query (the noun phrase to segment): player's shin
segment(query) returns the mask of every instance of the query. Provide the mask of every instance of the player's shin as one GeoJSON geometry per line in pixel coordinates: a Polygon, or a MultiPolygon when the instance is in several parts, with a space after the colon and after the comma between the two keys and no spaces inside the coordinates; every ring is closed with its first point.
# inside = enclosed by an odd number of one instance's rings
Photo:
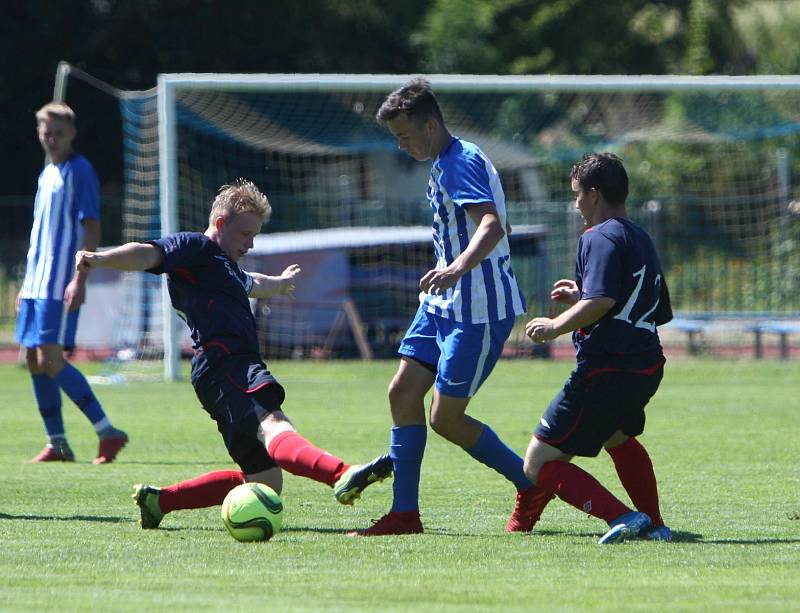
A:
{"type": "Polygon", "coordinates": [[[341,459],[324,450],[317,447],[291,429],[280,433],[270,440],[268,446],[268,452],[275,462],[283,469],[293,474],[311,479],[332,486],[349,466],[341,459]]]}

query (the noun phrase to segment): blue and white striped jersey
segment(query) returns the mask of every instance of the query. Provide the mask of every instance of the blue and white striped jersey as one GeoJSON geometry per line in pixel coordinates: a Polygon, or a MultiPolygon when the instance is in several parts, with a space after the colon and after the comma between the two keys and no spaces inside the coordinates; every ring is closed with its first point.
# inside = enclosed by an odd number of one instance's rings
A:
{"type": "MultiPolygon", "coordinates": [[[[433,241],[437,269],[444,269],[465,250],[476,230],[476,225],[467,212],[467,206],[484,203],[494,203],[501,223],[505,228],[506,222],[505,198],[497,171],[491,162],[475,144],[454,137],[433,163],[427,194],[433,213],[433,241]]],[[[462,323],[481,323],[497,321],[526,312],[525,302],[512,270],[508,238],[504,235],[487,258],[459,279],[458,283],[439,297],[420,292],[420,300],[428,312],[462,323]]]]}
{"type": "Polygon", "coordinates": [[[99,182],[90,162],[80,154],[76,153],[59,165],[48,164],[39,176],[30,241],[26,264],[26,272],[21,294],[21,298],[63,300],[65,289],[75,273],[75,253],[80,246],[83,236],[82,222],[86,219],[99,219],[99,182]]]}

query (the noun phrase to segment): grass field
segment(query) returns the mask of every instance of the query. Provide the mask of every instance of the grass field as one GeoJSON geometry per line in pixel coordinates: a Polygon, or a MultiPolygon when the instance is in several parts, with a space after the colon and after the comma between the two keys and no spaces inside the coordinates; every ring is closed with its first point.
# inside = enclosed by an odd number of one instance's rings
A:
{"type": "MultiPolygon", "coordinates": [[[[431,433],[423,467],[422,507],[425,535],[363,539],[346,538],[345,530],[365,527],[389,508],[391,481],[373,487],[354,508],[338,506],[327,487],[289,475],[285,480],[285,529],[268,543],[235,543],[221,524],[218,507],[167,515],[159,531],[142,531],[136,524],[138,513],[129,496],[134,482],[166,484],[211,470],[232,467],[214,425],[200,409],[188,383],[97,387],[97,392],[116,424],[130,433],[131,442],[114,465],[93,466],[97,438],[74,406],[65,401],[66,425],[78,463],[30,465],[23,462],[40,450],[44,438],[26,374],[15,365],[0,366],[3,405],[0,432],[0,611],[382,611],[492,611],[715,610],[800,611],[800,523],[787,517],[800,509],[800,373],[797,362],[725,362],[671,361],[662,388],[648,409],[648,428],[642,440],[650,451],[660,480],[663,515],[677,537],[673,543],[631,542],[603,548],[595,544],[605,525],[555,499],[533,534],[505,535],[504,524],[513,505],[513,488],[501,478],[431,433]]],[[[371,363],[278,362],[271,365],[289,392],[285,408],[302,434],[353,463],[369,459],[387,448],[389,423],[384,391],[396,365],[394,361],[371,363]]],[[[571,368],[570,362],[504,361],[474,400],[471,414],[490,423],[509,444],[521,452],[538,417],[571,368]]],[[[608,456],[579,462],[626,501],[608,456]]]]}

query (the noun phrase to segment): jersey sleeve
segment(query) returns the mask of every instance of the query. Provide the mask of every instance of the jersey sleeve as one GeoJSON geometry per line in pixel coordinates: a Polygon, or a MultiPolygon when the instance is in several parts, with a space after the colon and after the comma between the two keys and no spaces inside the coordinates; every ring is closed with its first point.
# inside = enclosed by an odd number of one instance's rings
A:
{"type": "Polygon", "coordinates": [[[200,234],[181,232],[147,242],[161,249],[164,255],[164,259],[160,265],[146,271],[154,274],[168,273],[180,268],[188,268],[195,265],[206,243],[200,234]]]}
{"type": "Polygon", "coordinates": [[[100,217],[99,181],[90,163],[86,159],[85,163],[76,164],[73,170],[73,186],[78,220],[82,222],[87,219],[94,219],[99,221],[100,217]]]}
{"type": "Polygon", "coordinates": [[[244,286],[246,292],[249,297],[255,283],[253,276],[247,271],[241,269],[245,279],[244,286]]]}
{"type": "Polygon", "coordinates": [[[582,263],[582,274],[581,299],[587,299],[606,297],[620,302],[622,290],[622,263],[618,247],[612,240],[598,232],[586,233],[582,238],[580,258],[582,263]]]}
{"type": "Polygon", "coordinates": [[[673,319],[673,312],[671,306],[670,296],[666,280],[662,275],[658,305],[654,314],[654,323],[659,326],[667,323],[673,319]]]}
{"type": "Polygon", "coordinates": [[[441,181],[442,185],[449,195],[453,203],[457,206],[464,207],[475,204],[494,202],[486,161],[478,153],[466,152],[452,161],[443,171],[441,181]]]}

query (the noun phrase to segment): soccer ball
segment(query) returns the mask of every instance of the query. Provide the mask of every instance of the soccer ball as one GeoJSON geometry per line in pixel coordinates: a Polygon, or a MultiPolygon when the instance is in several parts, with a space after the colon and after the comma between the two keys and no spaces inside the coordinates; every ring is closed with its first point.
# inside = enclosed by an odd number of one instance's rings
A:
{"type": "Polygon", "coordinates": [[[252,482],[242,484],[229,491],[223,502],[221,512],[222,521],[230,533],[236,540],[244,542],[268,540],[278,532],[282,525],[283,504],[279,495],[272,488],[260,483],[252,482]]]}

